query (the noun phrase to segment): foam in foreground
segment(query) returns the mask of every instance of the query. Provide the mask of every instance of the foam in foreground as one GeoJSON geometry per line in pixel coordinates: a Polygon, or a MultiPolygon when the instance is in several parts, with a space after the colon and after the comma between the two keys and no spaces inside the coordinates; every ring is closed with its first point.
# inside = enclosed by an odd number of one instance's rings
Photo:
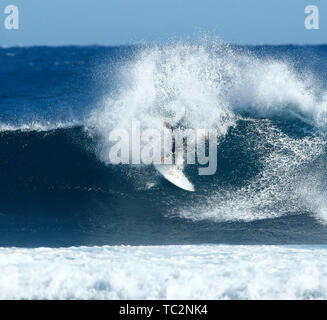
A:
{"type": "Polygon", "coordinates": [[[0,299],[318,299],[327,298],[327,246],[243,246],[221,245],[195,245],[193,246],[164,246],[130,247],[120,246],[22,249],[14,248],[0,248],[0,299]]]}

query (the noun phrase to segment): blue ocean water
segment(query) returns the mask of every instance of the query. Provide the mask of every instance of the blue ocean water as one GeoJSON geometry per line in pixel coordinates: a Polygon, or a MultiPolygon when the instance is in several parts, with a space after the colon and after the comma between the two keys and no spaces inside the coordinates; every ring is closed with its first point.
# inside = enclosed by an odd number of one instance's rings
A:
{"type": "MultiPolygon", "coordinates": [[[[130,288],[108,280],[113,275],[99,273],[82,292],[75,294],[69,286],[63,291],[47,285],[57,277],[56,269],[31,283],[20,280],[29,276],[39,249],[44,271],[50,268],[53,258],[62,253],[70,277],[78,271],[79,265],[71,265],[70,258],[95,265],[104,258],[111,267],[127,256],[131,259],[161,256],[164,265],[185,249],[198,258],[205,254],[210,280],[214,278],[214,266],[226,257],[226,268],[230,269],[234,254],[237,264],[248,262],[260,251],[261,245],[265,256],[271,258],[266,267],[272,268],[284,253],[291,259],[283,262],[289,273],[280,275],[273,272],[266,283],[257,278],[256,289],[244,286],[244,281],[250,281],[259,270],[255,268],[235,287],[231,275],[217,294],[216,287],[202,297],[217,298],[254,298],[264,286],[266,297],[320,298],[326,295],[326,284],[310,279],[308,287],[301,280],[301,291],[295,286],[285,287],[276,293],[275,281],[287,278],[290,282],[295,266],[290,264],[294,256],[315,261],[314,273],[322,272],[318,256],[324,256],[327,233],[326,170],[327,160],[326,134],[327,124],[327,46],[235,46],[213,43],[193,44],[173,43],[159,46],[104,47],[96,46],[0,48],[0,241],[3,273],[0,283],[7,286],[0,296],[10,298],[93,298],[150,298],[202,298],[194,293],[189,279],[175,266],[182,276],[167,273],[168,279],[179,279],[170,290],[162,292],[153,287],[142,293],[136,287],[130,288]],[[189,193],[177,188],[161,177],[151,165],[113,165],[108,161],[109,131],[117,127],[127,128],[132,120],[138,120],[146,127],[154,127],[163,121],[176,118],[184,126],[190,128],[215,128],[219,131],[217,171],[214,175],[198,176],[198,165],[186,165],[185,172],[197,190],[189,193]],[[183,297],[177,294],[184,284],[187,288],[183,297]],[[137,246],[128,252],[121,245],[137,246]],[[216,263],[211,255],[218,253],[216,263]],[[299,245],[303,247],[288,247],[284,245],[299,245]],[[242,257],[243,248],[249,254],[242,257]]],[[[299,261],[300,273],[312,275],[299,261]]],[[[184,262],[191,268],[192,255],[184,262]]],[[[160,275],[162,271],[159,264],[155,267],[160,275]]],[[[82,268],[81,275],[90,274],[82,268]]],[[[143,283],[152,279],[137,279],[143,283]]],[[[225,270],[221,264],[219,274],[225,270]]],[[[162,278],[161,286],[168,282],[162,278]]],[[[202,277],[203,285],[209,284],[202,277]]]]}

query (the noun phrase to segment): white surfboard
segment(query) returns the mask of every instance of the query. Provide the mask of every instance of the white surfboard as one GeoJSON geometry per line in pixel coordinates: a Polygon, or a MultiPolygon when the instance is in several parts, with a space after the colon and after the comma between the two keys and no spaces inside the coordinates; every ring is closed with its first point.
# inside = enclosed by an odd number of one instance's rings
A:
{"type": "Polygon", "coordinates": [[[180,165],[172,164],[168,164],[162,163],[164,164],[155,164],[154,167],[169,181],[178,187],[187,191],[194,191],[194,185],[187,179],[182,170],[184,168],[179,164],[180,165]]]}

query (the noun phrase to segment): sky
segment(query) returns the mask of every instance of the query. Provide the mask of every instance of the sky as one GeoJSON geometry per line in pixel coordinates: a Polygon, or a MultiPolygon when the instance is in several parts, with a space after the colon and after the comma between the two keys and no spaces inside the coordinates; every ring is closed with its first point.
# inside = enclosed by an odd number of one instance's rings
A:
{"type": "Polygon", "coordinates": [[[327,43],[327,0],[0,0],[0,46],[35,45],[125,45],[139,43],[159,43],[176,40],[194,41],[206,34],[214,38],[219,38],[234,44],[314,44],[327,43]],[[319,10],[319,30],[307,30],[304,26],[304,21],[306,17],[304,10],[307,5],[316,5],[319,10]],[[4,12],[7,5],[16,5],[19,11],[19,30],[7,30],[4,25],[4,21],[7,16],[4,12]]]}

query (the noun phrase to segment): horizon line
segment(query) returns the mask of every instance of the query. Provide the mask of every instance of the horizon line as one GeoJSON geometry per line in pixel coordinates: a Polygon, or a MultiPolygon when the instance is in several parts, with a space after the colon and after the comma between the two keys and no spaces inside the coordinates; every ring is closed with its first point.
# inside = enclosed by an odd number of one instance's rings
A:
{"type": "MultiPolygon", "coordinates": [[[[113,48],[126,47],[135,47],[158,46],[163,46],[170,43],[136,43],[132,44],[112,44],[114,45],[106,44],[57,44],[59,45],[48,44],[22,45],[24,44],[10,45],[0,45],[0,49],[9,49],[26,48],[47,47],[51,48],[70,47],[109,47],[113,48]]],[[[259,44],[249,44],[227,43],[222,42],[222,45],[226,45],[244,47],[273,47],[282,46],[287,47],[285,46],[302,47],[311,47],[326,46],[327,42],[325,43],[309,44],[286,43],[278,44],[271,44],[267,43],[259,44]]],[[[195,44],[197,43],[192,43],[195,44]]]]}

